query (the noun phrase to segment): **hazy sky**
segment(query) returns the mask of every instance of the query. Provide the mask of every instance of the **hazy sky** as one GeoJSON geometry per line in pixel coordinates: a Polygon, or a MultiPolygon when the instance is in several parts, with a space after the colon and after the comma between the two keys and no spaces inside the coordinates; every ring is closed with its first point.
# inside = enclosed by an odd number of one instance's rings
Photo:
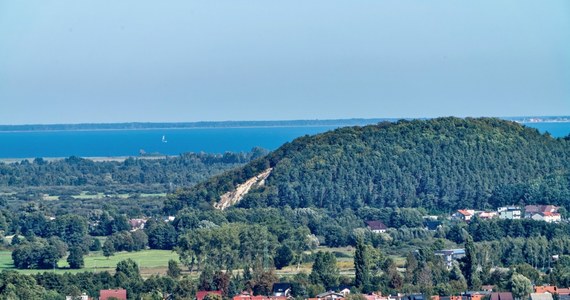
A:
{"type": "Polygon", "coordinates": [[[0,0],[0,124],[150,121],[250,120],[392,117],[570,115],[570,0],[479,0],[475,1],[439,0],[290,0],[282,1],[260,0],[149,1],[137,0],[0,0]]]}

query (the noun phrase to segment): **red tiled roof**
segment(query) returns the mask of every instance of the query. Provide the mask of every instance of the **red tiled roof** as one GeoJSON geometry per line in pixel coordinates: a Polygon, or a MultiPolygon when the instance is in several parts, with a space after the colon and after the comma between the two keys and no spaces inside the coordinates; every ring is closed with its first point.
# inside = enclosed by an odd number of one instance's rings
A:
{"type": "Polygon", "coordinates": [[[472,214],[466,210],[458,210],[458,212],[465,216],[471,216],[472,214]]]}
{"type": "Polygon", "coordinates": [[[102,300],[106,300],[112,297],[117,298],[115,299],[126,300],[127,298],[127,291],[123,289],[118,289],[116,290],[100,290],[100,295],[99,299],[102,300]]]}
{"type": "Polygon", "coordinates": [[[526,206],[525,207],[525,212],[528,213],[537,213],[552,212],[556,212],[558,209],[559,208],[553,205],[528,205],[526,206]]]}

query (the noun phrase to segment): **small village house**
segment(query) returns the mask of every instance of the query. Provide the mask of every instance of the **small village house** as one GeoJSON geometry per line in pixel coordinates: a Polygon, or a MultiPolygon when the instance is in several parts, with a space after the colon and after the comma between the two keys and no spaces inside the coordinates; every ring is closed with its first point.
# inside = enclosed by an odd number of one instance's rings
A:
{"type": "Polygon", "coordinates": [[[386,232],[388,228],[383,222],[379,221],[366,221],[368,229],[375,233],[384,233],[386,232]]]}
{"type": "Polygon", "coordinates": [[[499,207],[497,210],[500,219],[511,219],[509,220],[517,219],[521,219],[522,212],[521,211],[520,207],[516,206],[507,206],[503,207],[499,207]]]}
{"type": "Polygon", "coordinates": [[[112,299],[123,300],[127,300],[127,291],[124,289],[116,289],[112,290],[100,290],[100,293],[99,300],[107,300],[112,299]]]}

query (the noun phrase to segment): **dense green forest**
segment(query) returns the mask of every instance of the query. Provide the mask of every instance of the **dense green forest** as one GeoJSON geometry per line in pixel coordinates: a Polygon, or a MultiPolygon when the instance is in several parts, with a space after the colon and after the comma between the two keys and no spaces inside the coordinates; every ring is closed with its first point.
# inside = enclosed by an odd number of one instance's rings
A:
{"type": "Polygon", "coordinates": [[[192,186],[213,176],[237,167],[267,154],[267,150],[255,148],[249,153],[236,153],[228,152],[223,154],[187,153],[170,157],[132,157],[122,161],[97,161],[76,157],[54,160],[45,160],[39,157],[32,161],[24,160],[13,163],[0,163],[0,204],[11,209],[19,209],[21,205],[42,205],[46,213],[54,215],[73,213],[86,214],[95,209],[114,207],[132,217],[160,214],[166,193],[174,192],[178,188],[192,186]]]}
{"type": "Polygon", "coordinates": [[[257,295],[268,295],[274,282],[292,282],[294,297],[310,297],[339,285],[348,285],[358,292],[380,291],[384,294],[421,292],[427,294],[450,295],[491,283],[500,291],[517,291],[520,283],[570,285],[569,160],[569,139],[556,139],[512,122],[490,119],[443,118],[425,121],[402,121],[371,126],[343,128],[327,133],[299,138],[271,153],[258,149],[242,154],[186,154],[179,157],[159,159],[128,159],[123,162],[95,162],[75,157],[56,161],[37,160],[12,164],[0,164],[0,202],[0,235],[17,269],[52,269],[64,258],[72,269],[82,269],[85,255],[100,253],[108,257],[119,251],[127,252],[159,249],[176,251],[181,263],[169,262],[168,276],[142,278],[134,261],[120,261],[114,276],[106,272],[97,273],[21,275],[10,271],[0,272],[0,297],[40,297],[44,299],[62,299],[63,295],[86,291],[93,296],[102,288],[126,287],[131,298],[159,299],[157,292],[172,294],[175,299],[193,299],[197,290],[222,290],[226,299],[245,289],[257,295]],[[458,208],[494,208],[501,205],[533,203],[561,205],[562,223],[550,223],[528,219],[514,220],[485,220],[475,217],[468,223],[448,217],[450,210],[458,208]],[[224,210],[214,209],[212,205],[221,194],[268,168],[273,168],[264,186],[253,189],[237,206],[224,210]],[[466,248],[466,256],[448,268],[435,251],[450,248],[466,248]],[[366,228],[366,221],[382,220],[390,229],[379,235],[366,228]],[[133,230],[129,218],[146,219],[145,229],[133,230]],[[340,275],[337,258],[346,265],[348,258],[350,275],[340,275]],[[60,194],[58,199],[46,200],[33,193],[60,194]],[[167,193],[150,201],[143,193],[167,193]],[[82,198],[104,192],[105,198],[87,200],[82,198]],[[286,268],[290,275],[280,279],[275,273],[286,268]],[[426,228],[427,219],[440,225],[434,230],[426,228]],[[165,221],[164,214],[176,216],[165,221]],[[91,192],[77,196],[78,191],[91,192]]]}
{"type": "Polygon", "coordinates": [[[0,163],[0,187],[75,186],[100,186],[108,189],[113,186],[158,184],[167,186],[171,183],[177,185],[193,185],[225,170],[233,168],[264,155],[268,152],[259,148],[255,148],[249,153],[236,153],[228,152],[223,154],[187,153],[172,157],[146,158],[128,158],[122,162],[112,161],[95,161],[78,157],[71,157],[59,160],[47,161],[41,158],[37,158],[31,162],[27,160],[10,164],[0,163]]]}
{"type": "Polygon", "coordinates": [[[361,207],[421,207],[434,211],[445,212],[459,208],[490,208],[510,204],[548,203],[567,206],[570,199],[570,142],[568,138],[555,138],[514,122],[490,118],[439,118],[439,119],[390,122],[361,127],[348,127],[313,136],[305,136],[286,144],[269,154],[242,167],[180,192],[166,203],[166,211],[173,212],[187,206],[192,207],[217,202],[220,195],[233,189],[239,184],[269,168],[273,169],[265,184],[249,192],[239,204],[240,207],[288,206],[293,207],[315,207],[338,211],[348,208],[357,209],[361,207]]]}

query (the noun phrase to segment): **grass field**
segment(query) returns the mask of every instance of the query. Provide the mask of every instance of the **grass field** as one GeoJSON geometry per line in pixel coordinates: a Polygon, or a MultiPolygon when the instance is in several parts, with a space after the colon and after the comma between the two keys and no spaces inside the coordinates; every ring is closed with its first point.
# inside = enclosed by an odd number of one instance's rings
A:
{"type": "Polygon", "coordinates": [[[89,271],[95,272],[106,271],[113,272],[118,262],[129,258],[134,260],[138,264],[143,277],[147,277],[154,274],[165,274],[168,266],[168,261],[171,259],[178,261],[178,254],[168,250],[145,250],[136,252],[119,252],[108,258],[104,257],[101,252],[93,252],[84,257],[85,267],[79,270],[73,270],[67,269],[68,265],[65,258],[60,260],[58,264],[59,269],[51,270],[19,270],[15,269],[12,260],[10,251],[0,251],[0,270],[15,270],[27,274],[31,274],[45,272],[49,272],[62,273],[69,272],[73,273],[89,271]]]}

